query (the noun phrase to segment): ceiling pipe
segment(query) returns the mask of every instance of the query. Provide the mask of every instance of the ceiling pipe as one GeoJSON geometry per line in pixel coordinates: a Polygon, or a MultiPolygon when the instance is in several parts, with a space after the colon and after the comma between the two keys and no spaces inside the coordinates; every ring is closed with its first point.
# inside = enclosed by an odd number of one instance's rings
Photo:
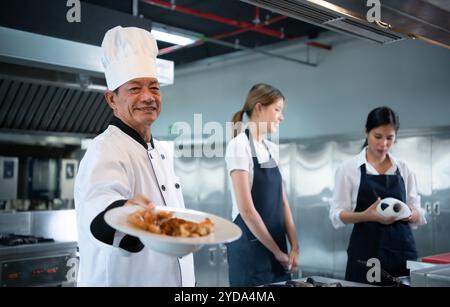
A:
{"type": "Polygon", "coordinates": [[[160,0],[141,0],[142,2],[167,9],[174,10],[174,11],[190,15],[209,20],[225,24],[243,29],[249,29],[252,31],[264,34],[268,36],[274,37],[280,39],[284,39],[284,33],[277,31],[261,26],[255,27],[252,23],[241,21],[239,21],[208,13],[178,5],[175,5],[169,2],[160,0]]]}
{"type": "Polygon", "coordinates": [[[312,47],[318,48],[320,49],[324,49],[329,51],[333,48],[331,47],[333,46],[325,44],[313,41],[309,41],[311,42],[307,42],[306,45],[312,47]]]}
{"type": "Polygon", "coordinates": [[[255,6],[255,17],[253,21],[255,25],[260,24],[261,20],[260,19],[260,8],[257,6],[255,6]]]}
{"type": "Polygon", "coordinates": [[[313,67],[317,67],[317,64],[309,62],[309,61],[300,60],[268,52],[259,48],[252,48],[240,45],[235,43],[231,43],[223,41],[210,38],[206,38],[206,42],[209,42],[228,47],[252,52],[257,53],[276,58],[305,65],[313,67]]]}
{"type": "Polygon", "coordinates": [[[132,0],[132,15],[136,17],[138,16],[139,12],[138,8],[138,4],[139,0],[132,0]]]}
{"type": "MultiPolygon", "coordinates": [[[[268,56],[296,63],[313,67],[317,67],[317,64],[284,56],[268,52],[258,48],[252,48],[240,45],[235,43],[231,43],[217,39],[216,40],[215,36],[210,38],[204,37],[191,45],[183,46],[173,46],[159,50],[159,56],[171,53],[177,51],[181,49],[188,48],[201,45],[208,42],[224,46],[235,49],[243,50],[268,56]]],[[[231,33],[226,33],[217,36],[223,38],[223,35],[228,34],[232,34],[231,33]]],[[[237,30],[233,32],[242,31],[243,30],[237,30]]]]}
{"type": "MultiPolygon", "coordinates": [[[[191,44],[183,46],[176,45],[165,48],[159,50],[159,55],[163,55],[172,53],[181,49],[189,48],[201,45],[205,43],[205,39],[200,39],[195,42],[191,44]]],[[[217,40],[233,36],[250,31],[251,31],[251,28],[247,28],[245,29],[238,29],[234,31],[224,33],[212,36],[211,38],[217,40]]],[[[289,17],[285,16],[280,15],[280,16],[275,17],[264,22],[265,25],[269,25],[274,23],[288,18],[289,17]]],[[[262,26],[260,25],[255,25],[254,28],[262,26]]]]}
{"type": "MultiPolygon", "coordinates": [[[[272,57],[304,65],[315,67],[318,65],[317,64],[280,55],[271,53],[258,48],[254,48],[243,46],[237,43],[230,43],[219,39],[221,39],[239,34],[244,32],[251,31],[259,32],[271,36],[275,33],[277,38],[281,39],[285,38],[284,33],[268,29],[262,26],[261,23],[254,25],[250,23],[238,21],[211,14],[202,12],[159,0],[140,0],[146,3],[157,6],[198,17],[215,21],[239,27],[240,29],[230,32],[220,34],[209,38],[204,36],[192,44],[181,46],[173,46],[159,50],[159,56],[167,54],[182,49],[201,45],[208,42],[224,46],[235,49],[243,50],[261,54],[272,57]]],[[[285,16],[278,16],[266,21],[262,24],[267,25],[288,18],[285,16]]],[[[255,19],[259,17],[259,8],[256,6],[255,19]]]]}

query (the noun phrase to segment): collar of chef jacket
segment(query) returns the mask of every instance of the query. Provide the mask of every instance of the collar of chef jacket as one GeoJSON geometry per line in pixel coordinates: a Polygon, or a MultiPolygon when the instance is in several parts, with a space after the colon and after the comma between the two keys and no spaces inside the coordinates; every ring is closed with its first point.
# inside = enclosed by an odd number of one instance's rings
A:
{"type": "MultiPolygon", "coordinates": [[[[120,129],[136,141],[143,146],[148,150],[148,145],[138,132],[126,124],[117,117],[115,116],[114,115],[109,124],[117,127],[120,129]]],[[[151,134],[150,139],[150,144],[152,149],[154,149],[154,147],[153,138],[151,134]]]]}

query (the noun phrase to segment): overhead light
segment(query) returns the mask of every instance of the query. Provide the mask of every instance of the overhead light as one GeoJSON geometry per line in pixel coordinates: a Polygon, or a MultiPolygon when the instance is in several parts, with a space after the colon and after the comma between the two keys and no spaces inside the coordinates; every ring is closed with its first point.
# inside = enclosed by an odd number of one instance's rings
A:
{"type": "Polygon", "coordinates": [[[183,46],[188,45],[193,43],[197,40],[195,38],[179,33],[158,28],[152,28],[151,32],[154,36],[156,40],[183,46]]]}

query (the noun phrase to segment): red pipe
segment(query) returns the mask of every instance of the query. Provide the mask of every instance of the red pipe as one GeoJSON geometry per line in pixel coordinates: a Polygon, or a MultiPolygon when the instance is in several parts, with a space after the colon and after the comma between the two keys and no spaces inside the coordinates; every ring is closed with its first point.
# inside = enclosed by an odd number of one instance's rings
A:
{"type": "MultiPolygon", "coordinates": [[[[159,51],[158,55],[163,55],[171,53],[176,51],[180,49],[188,48],[201,45],[204,44],[207,39],[203,40],[199,39],[193,43],[188,45],[183,46],[179,45],[172,46],[161,49],[159,51]]],[[[260,27],[260,25],[256,25],[251,28],[241,29],[240,29],[230,32],[228,32],[216,35],[210,38],[215,39],[222,39],[228,37],[237,35],[241,33],[247,32],[254,28],[260,27]]],[[[282,15],[275,17],[264,22],[264,24],[269,25],[271,24],[279,21],[288,18],[287,16],[280,16],[282,15]]]]}
{"type": "MultiPolygon", "coordinates": [[[[204,40],[200,39],[188,45],[184,45],[184,46],[180,45],[176,45],[164,48],[159,50],[158,54],[159,56],[163,55],[168,54],[181,49],[188,48],[201,45],[208,41],[206,37],[204,40]]],[[[231,36],[237,35],[241,33],[249,31],[249,29],[239,29],[234,31],[221,34],[210,37],[212,39],[222,39],[231,36]]]]}
{"type": "MultiPolygon", "coordinates": [[[[237,35],[246,32],[250,31],[259,27],[261,27],[261,25],[259,24],[251,27],[250,28],[240,29],[234,31],[216,35],[211,38],[217,39],[221,39],[227,37],[237,35]]],[[[279,21],[288,18],[287,16],[278,16],[268,20],[263,24],[268,25],[279,21]]]]}
{"type": "Polygon", "coordinates": [[[182,13],[214,21],[243,29],[247,29],[250,28],[250,30],[281,39],[285,38],[284,37],[284,33],[266,28],[262,26],[260,27],[256,27],[252,24],[247,22],[239,21],[208,13],[203,12],[185,7],[178,5],[173,5],[169,2],[164,1],[160,0],[141,0],[148,4],[158,6],[163,8],[170,9],[182,13]]]}
{"type": "Polygon", "coordinates": [[[273,23],[277,22],[281,20],[287,19],[288,17],[283,15],[279,15],[279,16],[269,19],[263,22],[264,25],[269,25],[273,23]]]}
{"type": "Polygon", "coordinates": [[[311,41],[309,42],[307,42],[306,45],[317,48],[319,48],[327,50],[331,50],[332,48],[332,46],[317,42],[311,41]]]}

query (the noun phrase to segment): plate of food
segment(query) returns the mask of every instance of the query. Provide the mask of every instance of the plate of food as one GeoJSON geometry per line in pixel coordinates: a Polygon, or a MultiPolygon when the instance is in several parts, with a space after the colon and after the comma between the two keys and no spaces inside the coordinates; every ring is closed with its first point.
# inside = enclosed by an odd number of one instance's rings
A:
{"type": "Polygon", "coordinates": [[[199,250],[203,245],[228,243],[238,239],[242,233],[241,229],[236,225],[228,220],[215,215],[190,209],[161,206],[157,206],[151,210],[143,208],[139,206],[125,206],[112,209],[106,212],[104,218],[107,224],[115,229],[132,236],[138,237],[142,243],[155,251],[169,255],[180,257],[199,250]]]}

